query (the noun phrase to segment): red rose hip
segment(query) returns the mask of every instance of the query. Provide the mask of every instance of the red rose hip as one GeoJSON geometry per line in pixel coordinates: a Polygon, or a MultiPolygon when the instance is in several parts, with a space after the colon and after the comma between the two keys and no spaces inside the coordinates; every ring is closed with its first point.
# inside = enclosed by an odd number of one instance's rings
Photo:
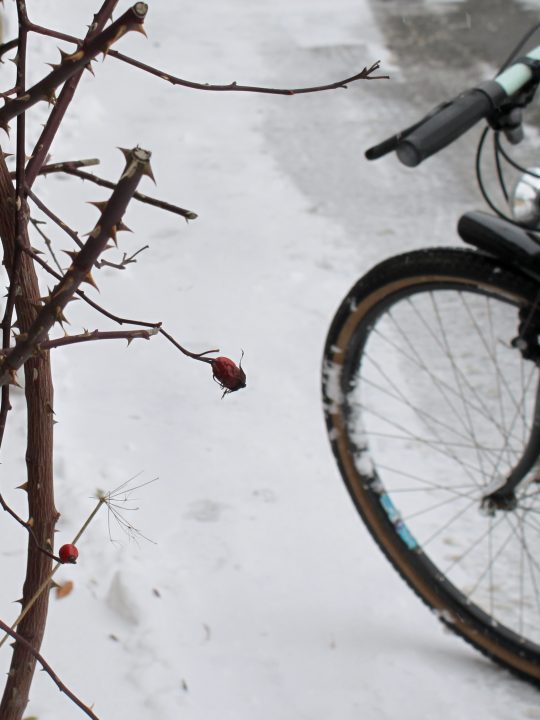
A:
{"type": "Polygon", "coordinates": [[[60,548],[59,553],[59,558],[62,563],[69,563],[73,564],[76,563],[78,556],[78,551],[75,545],[71,544],[65,544],[60,548]]]}
{"type": "Polygon", "coordinates": [[[241,366],[237,366],[235,362],[229,358],[225,357],[219,357],[212,360],[211,364],[212,366],[213,376],[225,391],[224,394],[236,391],[246,387],[246,376],[241,366]]]}

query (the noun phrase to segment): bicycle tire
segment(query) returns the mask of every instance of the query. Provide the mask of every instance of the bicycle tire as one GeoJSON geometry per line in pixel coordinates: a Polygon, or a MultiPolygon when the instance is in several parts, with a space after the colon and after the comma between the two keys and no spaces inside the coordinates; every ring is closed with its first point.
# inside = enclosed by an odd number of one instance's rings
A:
{"type": "Polygon", "coordinates": [[[510,344],[518,332],[518,309],[537,305],[539,288],[532,279],[486,255],[458,248],[435,248],[398,255],[376,266],[354,285],[335,315],[327,337],[323,363],[323,400],[329,437],[342,477],[368,530],[396,570],[445,625],[490,658],[536,684],[540,684],[540,591],[540,565],[529,550],[540,546],[540,522],[531,513],[540,512],[540,474],[519,492],[517,509],[488,516],[478,512],[483,495],[496,474],[506,474],[520,457],[532,418],[539,369],[510,344]],[[518,393],[518,408],[501,420],[518,393]],[[468,509],[449,510],[454,504],[468,509]]]}

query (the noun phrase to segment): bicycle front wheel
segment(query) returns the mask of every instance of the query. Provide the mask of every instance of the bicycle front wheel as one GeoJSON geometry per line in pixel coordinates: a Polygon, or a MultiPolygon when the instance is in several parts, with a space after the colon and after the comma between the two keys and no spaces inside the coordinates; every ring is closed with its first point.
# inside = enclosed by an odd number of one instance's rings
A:
{"type": "Polygon", "coordinates": [[[467,250],[438,248],[404,254],[379,264],[353,287],[336,314],[327,338],[323,372],[323,393],[327,423],[333,450],[350,494],[370,532],[400,574],[447,626],[487,655],[521,675],[540,684],[540,471],[534,467],[517,490],[517,504],[511,509],[482,512],[482,498],[517,465],[526,444],[533,420],[539,369],[511,345],[518,333],[519,311],[536,305],[539,288],[534,282],[500,265],[495,259],[467,250]]]}

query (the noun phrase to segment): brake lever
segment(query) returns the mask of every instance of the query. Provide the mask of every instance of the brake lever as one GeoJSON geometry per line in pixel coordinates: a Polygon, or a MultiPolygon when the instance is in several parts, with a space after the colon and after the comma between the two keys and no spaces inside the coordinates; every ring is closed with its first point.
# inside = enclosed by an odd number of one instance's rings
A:
{"type": "Polygon", "coordinates": [[[427,115],[419,121],[393,136],[365,151],[365,156],[367,160],[375,160],[395,150],[402,141],[412,132],[425,123],[425,122],[451,103],[446,101],[437,106],[427,115]]]}

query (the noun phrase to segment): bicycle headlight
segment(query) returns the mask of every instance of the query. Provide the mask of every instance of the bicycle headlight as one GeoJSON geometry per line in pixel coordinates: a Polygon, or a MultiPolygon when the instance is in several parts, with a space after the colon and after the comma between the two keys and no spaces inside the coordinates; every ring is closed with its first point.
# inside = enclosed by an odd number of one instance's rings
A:
{"type": "Polygon", "coordinates": [[[512,216],[516,221],[525,226],[532,229],[538,229],[540,226],[540,168],[534,167],[527,170],[517,181],[512,192],[509,200],[512,216]]]}

